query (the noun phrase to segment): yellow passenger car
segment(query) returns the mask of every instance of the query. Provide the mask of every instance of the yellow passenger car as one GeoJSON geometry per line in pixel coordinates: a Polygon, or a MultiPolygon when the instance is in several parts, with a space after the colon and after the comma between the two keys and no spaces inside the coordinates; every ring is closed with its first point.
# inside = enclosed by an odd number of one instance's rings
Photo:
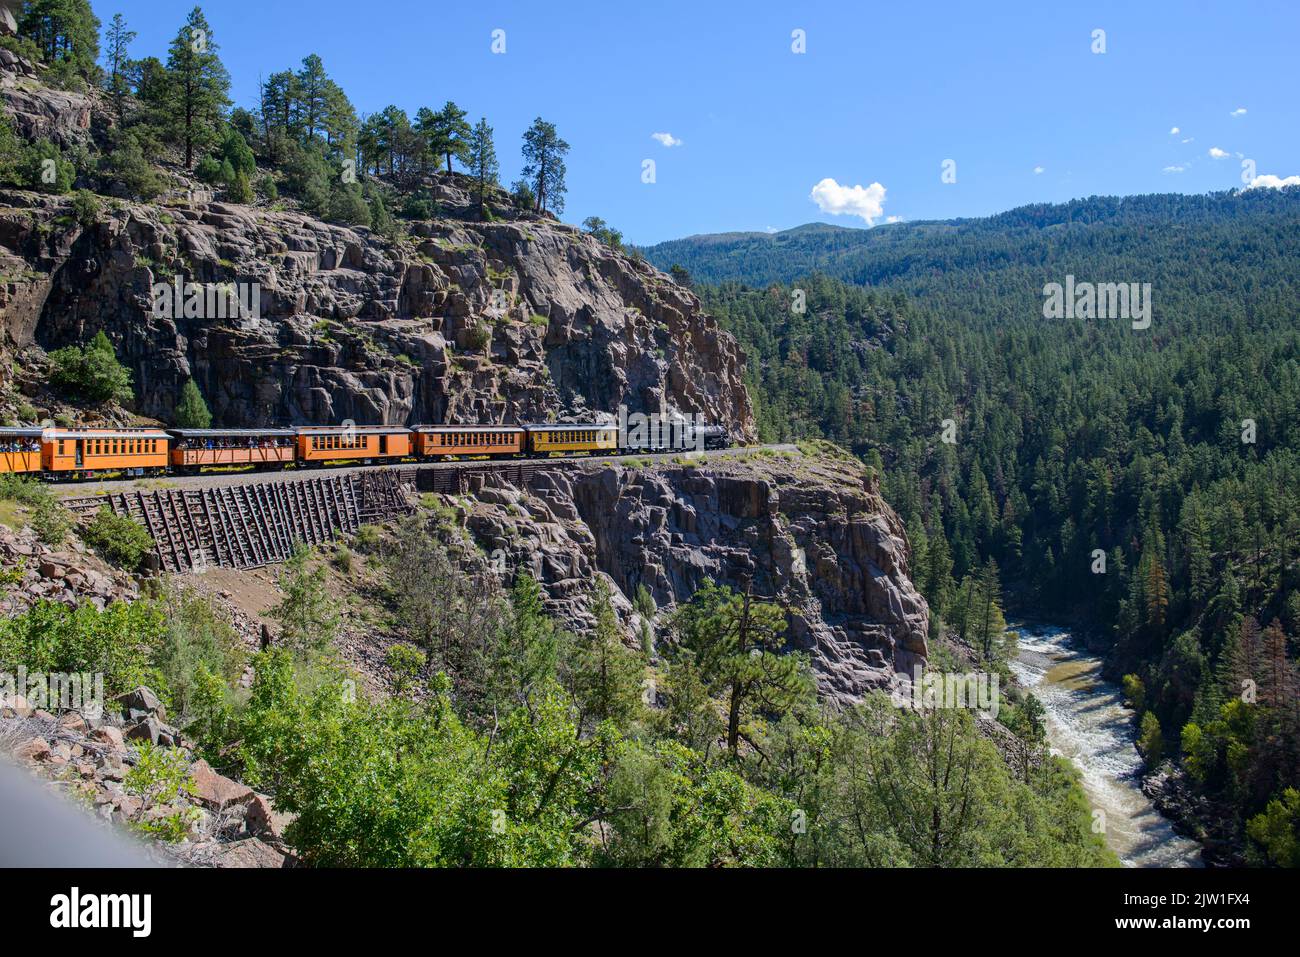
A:
{"type": "Polygon", "coordinates": [[[539,455],[582,453],[591,454],[612,454],[618,452],[618,427],[614,424],[559,424],[540,426],[526,426],[530,452],[539,455]]]}

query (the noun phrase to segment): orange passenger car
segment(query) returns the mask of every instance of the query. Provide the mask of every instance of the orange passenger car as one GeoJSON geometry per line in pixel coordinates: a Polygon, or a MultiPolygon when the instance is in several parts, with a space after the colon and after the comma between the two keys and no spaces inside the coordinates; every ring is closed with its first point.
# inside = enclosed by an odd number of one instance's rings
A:
{"type": "Polygon", "coordinates": [[[104,429],[50,429],[43,434],[42,464],[45,471],[65,478],[102,472],[121,472],[132,476],[163,472],[168,464],[169,435],[161,430],[139,429],[108,430],[104,429]]]}
{"type": "Polygon", "coordinates": [[[39,472],[41,468],[41,451],[43,430],[39,428],[24,428],[2,427],[0,431],[0,473],[22,473],[39,472]]]}
{"type": "Polygon", "coordinates": [[[298,462],[318,464],[331,461],[384,460],[400,459],[412,455],[412,433],[405,428],[394,426],[343,426],[337,427],[300,427],[296,429],[298,462]]]}
{"type": "Polygon", "coordinates": [[[280,468],[295,460],[296,431],[290,429],[176,429],[168,430],[173,439],[170,460],[173,467],[181,471],[195,471],[210,467],[242,467],[246,466],[280,468]]]}
{"type": "Polygon", "coordinates": [[[524,450],[525,431],[521,428],[512,426],[429,426],[414,429],[416,454],[422,457],[472,456],[491,455],[521,455],[524,450]]]}

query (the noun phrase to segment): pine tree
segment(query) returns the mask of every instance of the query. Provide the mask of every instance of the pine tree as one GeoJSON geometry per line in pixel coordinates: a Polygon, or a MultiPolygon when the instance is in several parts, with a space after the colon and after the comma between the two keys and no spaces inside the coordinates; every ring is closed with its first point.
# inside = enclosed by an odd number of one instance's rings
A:
{"type": "Polygon", "coordinates": [[[222,125],[224,112],[229,103],[230,77],[217,55],[217,45],[201,8],[195,6],[171,45],[167,65],[168,90],[167,97],[171,113],[171,131],[174,138],[184,144],[184,164],[187,169],[193,168],[195,151],[215,143],[222,125]]]}
{"type": "Polygon", "coordinates": [[[40,51],[45,62],[56,67],[56,75],[65,80],[69,74],[89,78],[94,75],[99,54],[99,37],[100,21],[95,15],[88,0],[27,0],[18,19],[18,35],[32,41],[40,51]]]}
{"type": "Polygon", "coordinates": [[[329,80],[320,57],[313,53],[303,59],[301,68],[297,74],[297,107],[299,114],[299,123],[304,143],[310,143],[317,133],[319,127],[323,125],[328,109],[327,97],[329,80]]]}
{"type": "Polygon", "coordinates": [[[474,190],[480,217],[482,217],[489,189],[498,185],[498,164],[493,141],[493,130],[482,117],[473,129],[469,138],[466,162],[475,181],[474,190]]]}
{"type": "Polygon", "coordinates": [[[522,152],[525,162],[522,173],[534,190],[536,211],[551,210],[556,213],[563,212],[564,202],[566,169],[564,159],[570,146],[559,137],[554,125],[538,117],[524,135],[524,144],[522,152]]]}
{"type": "Polygon", "coordinates": [[[795,708],[810,695],[812,687],[805,660],[800,655],[780,653],[785,644],[786,612],[774,604],[753,601],[748,592],[742,595],[707,580],[691,601],[673,616],[672,626],[682,647],[693,655],[701,678],[714,696],[721,698],[725,713],[727,749],[734,759],[738,756],[739,741],[743,738],[755,745],[748,722],[761,712],[778,716],[795,708]]]}
{"type": "Polygon", "coordinates": [[[441,111],[436,114],[436,137],[430,144],[431,153],[445,157],[447,173],[452,172],[452,161],[453,157],[466,161],[468,142],[472,131],[465,118],[467,113],[451,101],[447,101],[441,111]]]}
{"type": "Polygon", "coordinates": [[[122,121],[124,98],[131,88],[128,74],[129,56],[129,46],[137,37],[136,32],[129,30],[122,13],[115,13],[106,34],[106,51],[107,69],[105,79],[105,88],[112,100],[119,125],[122,121]]]}
{"type": "Polygon", "coordinates": [[[599,723],[607,720],[622,728],[627,728],[640,713],[644,668],[639,656],[623,644],[620,628],[612,602],[612,593],[604,579],[597,579],[593,607],[596,621],[593,629],[579,639],[570,672],[570,689],[580,713],[579,728],[588,722],[599,723]]]}
{"type": "Polygon", "coordinates": [[[182,388],[180,398],[175,409],[173,419],[177,428],[186,429],[206,429],[210,427],[213,417],[199,389],[193,379],[188,379],[182,388]]]}
{"type": "Polygon", "coordinates": [[[979,614],[977,638],[986,660],[992,661],[998,644],[1007,629],[1001,606],[1001,591],[1000,578],[996,562],[990,558],[981,570],[979,577],[979,614]]]}

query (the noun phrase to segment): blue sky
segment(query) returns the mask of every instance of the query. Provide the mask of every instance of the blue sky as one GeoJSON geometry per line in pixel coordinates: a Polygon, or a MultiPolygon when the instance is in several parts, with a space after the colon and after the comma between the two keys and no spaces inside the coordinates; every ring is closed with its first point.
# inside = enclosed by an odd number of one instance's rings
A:
{"type": "MultiPolygon", "coordinates": [[[[1300,175],[1300,102],[1296,89],[1300,4],[1236,2],[1011,3],[717,2],[430,2],[426,0],[220,0],[203,5],[232,76],[235,103],[252,107],[259,77],[295,65],[315,51],[363,114],[395,103],[410,112],[451,99],[494,126],[504,181],[518,175],[520,135],[538,114],[555,123],[569,144],[567,222],[598,214],[638,244],[698,233],[785,228],[816,220],[850,226],[988,214],[1029,203],[1100,194],[1212,191],[1242,186],[1242,159],[1254,160],[1257,175],[1300,175]],[[506,53],[492,53],[492,30],[505,30],[506,53]],[[1106,53],[1092,53],[1093,30],[1105,30],[1106,53]],[[791,52],[795,29],[806,31],[806,53],[791,52]],[[942,163],[955,160],[956,183],[941,182],[942,163]],[[642,163],[655,160],[655,183],[642,183],[642,163]],[[651,136],[667,132],[681,144],[666,147],[651,136]]],[[[120,10],[139,34],[132,54],[162,56],[191,5],[153,0],[91,0],[103,22],[120,10]]]]}

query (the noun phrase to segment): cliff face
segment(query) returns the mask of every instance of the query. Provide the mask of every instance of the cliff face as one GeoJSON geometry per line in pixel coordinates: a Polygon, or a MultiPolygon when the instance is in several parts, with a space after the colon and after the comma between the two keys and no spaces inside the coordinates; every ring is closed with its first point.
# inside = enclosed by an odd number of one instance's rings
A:
{"type": "Polygon", "coordinates": [[[581,470],[544,472],[533,476],[523,490],[496,483],[477,491],[469,506],[465,524],[480,546],[508,567],[526,568],[546,586],[552,611],[576,628],[588,622],[587,598],[594,575],[606,574],[626,597],[645,584],[660,607],[686,602],[707,577],[786,607],[791,647],[809,653],[822,696],[842,705],[855,702],[869,689],[888,686],[927,656],[928,607],[909,579],[909,556],[903,528],[862,465],[841,460],[754,454],[693,465],[593,465],[581,470]]]}
{"type": "Polygon", "coordinates": [[[187,377],[196,379],[219,423],[231,426],[354,420],[359,423],[547,421],[548,417],[667,407],[703,414],[748,439],[754,435],[752,410],[741,380],[742,359],[734,341],[702,313],[695,297],[646,264],[621,256],[575,228],[544,219],[483,223],[442,219],[414,224],[415,240],[389,244],[366,231],[330,225],[303,215],[215,203],[162,206],[116,203],[88,227],[74,221],[67,202],[27,193],[0,193],[0,266],[5,274],[3,334],[17,350],[36,342],[47,350],[87,339],[104,329],[135,376],[138,412],[167,421],[187,377]],[[153,287],[177,278],[252,295],[256,283],[256,319],[248,315],[167,317],[154,309],[153,287]]]}
{"type": "MultiPolygon", "coordinates": [[[[178,188],[153,204],[101,197],[93,204],[17,190],[0,190],[0,359],[19,358],[16,384],[8,361],[0,361],[0,415],[21,407],[5,400],[15,383],[37,406],[56,407],[42,377],[42,353],[105,333],[134,376],[137,413],[170,422],[185,380],[195,379],[220,426],[299,423],[537,422],[628,410],[697,412],[745,442],[757,438],[739,350],[687,291],[653,268],[551,218],[514,210],[504,195],[493,198],[494,221],[481,222],[460,177],[436,174],[424,184],[438,206],[438,218],[409,224],[396,240],[288,210],[214,202],[176,167],[163,172],[178,188]],[[220,310],[211,297],[194,309],[184,293],[161,309],[155,289],[180,283],[221,291],[220,310]]],[[[591,580],[607,575],[631,638],[639,624],[628,597],[644,584],[661,608],[687,602],[706,578],[727,584],[788,609],[791,647],[809,653],[824,696],[847,704],[925,658],[928,609],[910,582],[903,529],[862,466],[845,460],[785,453],[633,467],[605,462],[535,473],[523,489],[495,482],[460,502],[466,531],[500,563],[530,569],[545,586],[551,608],[575,629],[590,624],[591,580]]],[[[0,93],[20,135],[91,146],[106,119],[94,100],[50,90],[0,55],[0,93]]],[[[79,419],[102,411],[64,408],[79,419]]]]}

